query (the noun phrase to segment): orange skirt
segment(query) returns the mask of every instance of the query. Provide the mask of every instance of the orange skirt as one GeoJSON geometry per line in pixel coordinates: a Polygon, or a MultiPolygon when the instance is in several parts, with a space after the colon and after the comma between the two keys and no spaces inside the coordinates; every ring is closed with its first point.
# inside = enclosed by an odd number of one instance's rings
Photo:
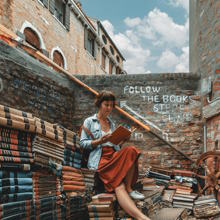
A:
{"type": "Polygon", "coordinates": [[[97,171],[98,171],[100,179],[103,181],[105,188],[107,192],[112,192],[118,186],[119,186],[127,174],[132,165],[135,164],[135,170],[132,182],[132,186],[136,183],[138,176],[138,158],[141,152],[134,147],[132,146],[130,147],[126,147],[121,150],[116,152],[112,147],[103,147],[102,150],[102,154],[97,171]]]}

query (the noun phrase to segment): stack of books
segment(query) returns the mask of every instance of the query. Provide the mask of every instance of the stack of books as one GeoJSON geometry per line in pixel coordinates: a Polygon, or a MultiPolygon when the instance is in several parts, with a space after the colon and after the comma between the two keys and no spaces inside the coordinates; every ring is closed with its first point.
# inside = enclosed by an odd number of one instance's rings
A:
{"type": "Polygon", "coordinates": [[[49,196],[41,199],[35,200],[33,200],[33,202],[34,210],[35,214],[33,219],[55,219],[59,220],[63,219],[61,213],[62,201],[60,196],[49,196]]]}
{"type": "Polygon", "coordinates": [[[35,123],[36,131],[35,131],[37,135],[46,137],[47,138],[58,141],[59,142],[64,142],[64,140],[63,131],[55,125],[51,123],[40,119],[41,118],[34,117],[35,123]]]}
{"type": "Polygon", "coordinates": [[[84,197],[80,196],[70,196],[66,201],[65,199],[64,205],[62,208],[62,219],[70,220],[74,219],[85,220],[89,220],[89,216],[88,211],[87,204],[84,197]]]}
{"type": "Polygon", "coordinates": [[[61,194],[61,188],[59,179],[54,175],[49,173],[48,171],[44,171],[40,170],[42,171],[33,172],[33,185],[34,199],[37,200],[48,197],[60,196],[61,194]]]}
{"type": "Polygon", "coordinates": [[[163,186],[167,187],[171,178],[169,175],[164,174],[157,172],[149,170],[148,170],[146,174],[146,175],[148,178],[152,178],[155,179],[156,184],[159,185],[163,185],[163,186]]]}
{"type": "Polygon", "coordinates": [[[94,189],[95,175],[96,172],[93,170],[91,170],[84,168],[81,169],[83,175],[85,184],[87,189],[92,190],[94,189]]]}
{"type": "Polygon", "coordinates": [[[95,194],[94,189],[96,174],[97,173],[93,170],[90,170],[85,168],[81,168],[82,173],[84,180],[86,190],[85,191],[85,198],[87,202],[90,202],[93,195],[95,194]]]}
{"type": "Polygon", "coordinates": [[[33,142],[34,162],[37,165],[39,165],[46,168],[49,168],[49,161],[53,161],[53,162],[58,164],[62,164],[64,160],[64,144],[55,140],[42,136],[36,135],[33,142]]]}
{"type": "Polygon", "coordinates": [[[216,199],[214,195],[208,195],[204,196],[200,196],[194,203],[194,206],[193,211],[196,218],[206,218],[214,216],[220,213],[220,209],[216,199]]]}
{"type": "Polygon", "coordinates": [[[33,162],[32,145],[32,141],[33,137],[32,134],[26,132],[13,129],[12,128],[0,127],[0,161],[1,165],[4,164],[4,166],[13,167],[18,167],[30,170],[30,166],[33,162]]]}
{"type": "Polygon", "coordinates": [[[31,113],[24,112],[13,108],[1,105],[0,106],[0,125],[5,127],[17,129],[22,131],[35,132],[35,122],[33,117],[31,113]]]}
{"type": "Polygon", "coordinates": [[[173,203],[173,199],[175,192],[175,190],[164,190],[162,197],[162,201],[163,207],[171,208],[173,203]]]}
{"type": "Polygon", "coordinates": [[[62,169],[62,175],[61,179],[62,191],[66,193],[67,194],[71,194],[71,192],[79,192],[79,194],[85,192],[85,185],[83,176],[81,170],[71,167],[67,166],[63,166],[62,169]]]}
{"type": "Polygon", "coordinates": [[[113,220],[115,216],[115,203],[116,199],[115,194],[105,193],[100,193],[102,194],[98,194],[92,197],[92,201],[88,204],[88,208],[90,220],[96,220],[100,219],[105,220],[113,220]]]}
{"type": "Polygon", "coordinates": [[[151,191],[143,191],[143,193],[145,196],[145,197],[144,201],[146,205],[145,206],[147,210],[147,214],[150,215],[151,215],[161,208],[162,196],[163,192],[165,188],[164,186],[157,186],[160,187],[156,189],[151,191]]]}
{"type": "Polygon", "coordinates": [[[176,191],[176,192],[173,198],[173,207],[178,208],[186,208],[191,210],[193,209],[194,201],[197,197],[199,195],[192,193],[187,194],[185,193],[180,193],[176,191]]]}
{"type": "Polygon", "coordinates": [[[2,170],[1,168],[0,173],[0,204],[18,202],[18,201],[22,201],[32,199],[33,192],[32,179],[32,172],[14,171],[2,170]]]}
{"type": "Polygon", "coordinates": [[[11,202],[3,204],[0,204],[0,219],[22,219],[35,220],[35,209],[32,200],[23,200],[25,201],[11,202]]]}
{"type": "Polygon", "coordinates": [[[64,156],[64,160],[63,165],[68,166],[69,166],[79,169],[81,168],[82,155],[79,149],[72,145],[66,144],[65,143],[64,156]]]}
{"type": "Polygon", "coordinates": [[[143,190],[144,191],[152,191],[157,189],[160,188],[160,187],[156,185],[156,183],[155,179],[151,178],[148,178],[146,177],[142,179],[141,182],[143,190]]]}

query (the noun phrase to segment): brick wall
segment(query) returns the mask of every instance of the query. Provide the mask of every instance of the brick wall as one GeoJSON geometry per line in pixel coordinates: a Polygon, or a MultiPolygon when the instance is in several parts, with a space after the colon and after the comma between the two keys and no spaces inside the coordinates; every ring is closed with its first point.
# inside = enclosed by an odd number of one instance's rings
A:
{"type": "MultiPolygon", "coordinates": [[[[161,135],[169,141],[176,147],[195,160],[199,157],[203,148],[203,137],[201,117],[201,102],[198,90],[199,80],[199,76],[195,74],[181,74],[154,74],[140,75],[84,76],[76,76],[97,91],[104,89],[112,90],[116,94],[119,105],[123,104],[122,108],[145,123],[147,119],[152,123],[151,128],[156,134],[161,135]]],[[[93,114],[97,111],[94,106],[94,95],[70,81],[63,75],[55,72],[17,49],[13,49],[1,43],[0,48],[0,91],[1,99],[0,103],[26,111],[31,112],[36,116],[46,120],[50,122],[59,123],[70,129],[78,131],[85,118],[93,114]]],[[[162,165],[166,167],[189,167],[190,163],[160,140],[151,133],[148,133],[139,127],[132,136],[129,144],[135,145],[142,150],[141,166],[154,165],[162,165]]],[[[136,126],[131,122],[114,110],[112,117],[116,124],[122,124],[128,127],[136,126]]]]}
{"type": "Polygon", "coordinates": [[[201,73],[201,81],[202,103],[202,111],[203,121],[206,122],[207,130],[207,150],[211,150],[218,149],[218,141],[220,141],[220,132],[217,124],[220,124],[220,101],[219,97],[220,93],[220,40],[220,1],[216,0],[204,1],[206,0],[198,0],[194,1],[190,1],[191,8],[190,15],[190,49],[191,64],[190,66],[191,70],[195,70],[201,73]]]}

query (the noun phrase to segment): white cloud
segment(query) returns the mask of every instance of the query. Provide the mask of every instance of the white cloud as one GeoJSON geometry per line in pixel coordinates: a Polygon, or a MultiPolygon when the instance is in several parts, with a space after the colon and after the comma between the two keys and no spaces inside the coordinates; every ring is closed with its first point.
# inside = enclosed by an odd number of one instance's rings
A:
{"type": "Polygon", "coordinates": [[[182,25],[176,24],[171,17],[170,17],[165,13],[160,11],[159,9],[155,8],[155,9],[149,12],[148,16],[144,17],[141,23],[136,28],[136,32],[139,36],[144,38],[147,39],[154,40],[154,45],[158,45],[170,43],[170,46],[181,47],[186,44],[188,40],[189,30],[189,23],[188,19],[184,25],[182,25]]]}
{"type": "Polygon", "coordinates": [[[183,7],[189,14],[189,1],[191,0],[170,0],[170,4],[176,7],[183,7]]]}
{"type": "Polygon", "coordinates": [[[179,60],[177,56],[171,51],[169,50],[165,50],[162,54],[159,60],[158,60],[157,64],[160,68],[164,70],[169,69],[170,69],[174,66],[177,65],[177,64],[179,60]]]}
{"type": "Polygon", "coordinates": [[[171,72],[188,72],[189,70],[189,47],[183,47],[182,50],[182,52],[180,56],[178,56],[173,52],[167,49],[161,55],[157,63],[158,67],[159,67],[163,70],[171,72]]]}
{"type": "MultiPolygon", "coordinates": [[[[189,20],[187,17],[185,24],[182,25],[175,23],[173,19],[166,13],[160,11],[160,10],[156,8],[151,11],[143,18],[136,17],[132,18],[128,17],[123,20],[127,28],[123,33],[115,33],[114,27],[110,21],[106,20],[102,22],[103,25],[115,43],[122,53],[126,60],[124,67],[128,73],[145,73],[162,71],[167,72],[188,72],[188,59],[189,54],[188,50],[189,20]],[[155,49],[155,55],[153,52],[155,49]]],[[[175,6],[181,6],[187,8],[187,4],[180,0],[169,0],[175,6]]]]}
{"type": "Polygon", "coordinates": [[[141,19],[139,17],[133,18],[131,18],[127,17],[127,19],[126,17],[124,21],[125,23],[128,27],[135,27],[135,26],[140,24],[141,23],[141,19]]]}
{"type": "Polygon", "coordinates": [[[114,27],[110,21],[106,20],[102,21],[102,24],[107,31],[110,36],[110,37],[114,37],[114,27]]]}

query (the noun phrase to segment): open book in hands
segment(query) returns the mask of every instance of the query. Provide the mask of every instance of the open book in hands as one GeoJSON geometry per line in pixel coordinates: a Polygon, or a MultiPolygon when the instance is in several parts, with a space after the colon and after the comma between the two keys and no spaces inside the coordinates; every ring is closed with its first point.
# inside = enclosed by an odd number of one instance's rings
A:
{"type": "Polygon", "coordinates": [[[121,126],[119,126],[113,131],[109,140],[108,141],[116,145],[121,145],[119,144],[123,143],[127,138],[128,140],[132,132],[136,130],[136,128],[131,131],[124,127],[120,125],[121,126]]]}

